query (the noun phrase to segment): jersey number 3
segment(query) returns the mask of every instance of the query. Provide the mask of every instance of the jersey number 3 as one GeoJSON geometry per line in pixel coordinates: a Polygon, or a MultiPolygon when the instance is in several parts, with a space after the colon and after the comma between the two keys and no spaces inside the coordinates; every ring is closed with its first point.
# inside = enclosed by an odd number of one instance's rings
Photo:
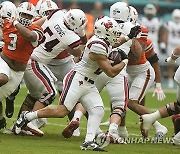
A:
{"type": "Polygon", "coordinates": [[[17,35],[13,33],[10,33],[9,36],[9,38],[11,38],[10,44],[8,46],[9,51],[10,50],[14,50],[12,51],[16,50],[16,49],[17,35]]]}

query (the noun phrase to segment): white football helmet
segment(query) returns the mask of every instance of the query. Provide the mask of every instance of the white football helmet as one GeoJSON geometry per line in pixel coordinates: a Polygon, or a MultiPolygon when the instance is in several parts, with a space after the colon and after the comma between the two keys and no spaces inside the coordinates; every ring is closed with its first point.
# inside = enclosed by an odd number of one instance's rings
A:
{"type": "Polygon", "coordinates": [[[128,4],[127,4],[124,2],[117,2],[113,4],[110,8],[110,17],[116,20],[116,21],[120,21],[125,22],[129,20],[130,9],[129,8],[128,4]]]}
{"type": "Polygon", "coordinates": [[[176,23],[180,23],[180,9],[175,9],[174,11],[173,9],[172,16],[172,20],[176,23]]]}
{"type": "Polygon", "coordinates": [[[118,23],[112,18],[105,16],[100,19],[96,21],[94,26],[95,34],[98,38],[103,39],[104,39],[108,42],[113,46],[117,41],[117,38],[120,37],[121,33],[120,34],[120,29],[118,23]]]}
{"type": "Polygon", "coordinates": [[[58,7],[56,3],[50,0],[46,0],[46,1],[42,3],[39,11],[39,15],[43,17],[46,16],[48,16],[52,10],[53,12],[54,9],[58,9],[58,7]]]}
{"type": "Polygon", "coordinates": [[[137,23],[138,17],[138,13],[136,9],[134,7],[130,6],[129,5],[130,9],[130,22],[136,25],[137,23]]]}
{"type": "Polygon", "coordinates": [[[78,9],[72,9],[67,12],[65,14],[63,18],[64,18],[64,22],[70,30],[72,30],[77,33],[82,30],[84,29],[87,24],[87,20],[88,21],[85,14],[82,10],[78,9]]]}
{"type": "Polygon", "coordinates": [[[17,8],[18,17],[17,19],[19,22],[20,23],[24,26],[27,27],[31,25],[35,16],[36,12],[35,7],[32,3],[28,2],[24,2],[20,4],[17,8]],[[28,15],[29,17],[30,18],[25,18],[24,15],[28,15]]]}
{"type": "Polygon", "coordinates": [[[36,10],[38,15],[39,15],[39,11],[42,3],[48,0],[39,0],[36,5],[36,10]]]}
{"type": "Polygon", "coordinates": [[[144,12],[146,15],[150,14],[154,16],[156,15],[157,11],[156,7],[152,4],[147,4],[144,8],[144,12]]]}
{"type": "Polygon", "coordinates": [[[16,7],[12,2],[8,1],[5,1],[1,3],[0,6],[0,17],[3,18],[9,18],[16,17],[16,12],[17,14],[16,10],[17,12],[16,7]]]}

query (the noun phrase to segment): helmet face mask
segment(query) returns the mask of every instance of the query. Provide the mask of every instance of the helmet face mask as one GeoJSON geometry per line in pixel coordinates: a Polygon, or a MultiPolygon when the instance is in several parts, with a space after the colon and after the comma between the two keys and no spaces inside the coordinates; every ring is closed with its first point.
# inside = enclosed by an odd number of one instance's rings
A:
{"type": "Polygon", "coordinates": [[[27,27],[31,25],[35,16],[35,8],[33,4],[28,2],[24,2],[20,4],[17,9],[18,13],[18,17],[17,19],[23,26],[27,27]]]}
{"type": "Polygon", "coordinates": [[[104,17],[100,19],[95,22],[95,34],[98,38],[106,40],[109,44],[113,46],[117,41],[117,38],[120,37],[121,34],[119,30],[119,26],[117,22],[113,19],[106,16],[104,16],[104,17]]]}
{"type": "Polygon", "coordinates": [[[64,18],[64,22],[68,27],[68,28],[76,33],[77,33],[82,30],[84,29],[87,24],[87,19],[84,12],[82,10],[78,9],[73,9],[69,10],[66,14],[65,12],[64,18]]]}
{"type": "Polygon", "coordinates": [[[128,5],[124,2],[117,2],[113,4],[110,8],[110,17],[114,19],[115,20],[125,22],[129,20],[129,16],[130,10],[128,5]]]}

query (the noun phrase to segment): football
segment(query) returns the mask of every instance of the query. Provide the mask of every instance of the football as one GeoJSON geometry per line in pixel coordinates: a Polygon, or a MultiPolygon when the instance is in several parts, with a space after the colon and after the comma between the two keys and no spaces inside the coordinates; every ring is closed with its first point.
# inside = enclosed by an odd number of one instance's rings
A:
{"type": "Polygon", "coordinates": [[[128,57],[125,53],[125,52],[119,49],[117,50],[115,50],[110,53],[108,58],[111,62],[112,67],[113,66],[121,62],[122,60],[127,59],[128,59],[128,57]]]}

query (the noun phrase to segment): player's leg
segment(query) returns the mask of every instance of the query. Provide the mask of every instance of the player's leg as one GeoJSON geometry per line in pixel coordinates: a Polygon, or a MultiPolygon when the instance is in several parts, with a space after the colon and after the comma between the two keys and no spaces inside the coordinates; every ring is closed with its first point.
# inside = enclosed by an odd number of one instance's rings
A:
{"type": "MultiPolygon", "coordinates": [[[[115,143],[122,144],[124,143],[123,139],[119,136],[119,132],[118,130],[120,126],[122,118],[125,118],[126,113],[126,109],[128,100],[128,88],[127,81],[125,76],[119,74],[117,76],[110,80],[106,86],[110,99],[110,100],[112,107],[112,111],[110,117],[110,123],[108,131],[108,135],[112,137],[113,141],[111,142],[115,143]]],[[[127,135],[128,137],[128,134],[127,135]]]]}
{"type": "Polygon", "coordinates": [[[5,112],[7,117],[10,118],[13,116],[14,110],[14,101],[16,96],[19,92],[20,88],[20,84],[16,89],[10,96],[6,98],[6,107],[5,112]]]}
{"type": "MultiPolygon", "coordinates": [[[[129,98],[128,107],[133,111],[139,115],[143,115],[149,113],[150,113],[148,109],[144,106],[140,105],[140,103],[144,97],[148,90],[152,85],[154,81],[155,75],[154,71],[152,67],[150,67],[147,71],[143,72],[135,77],[130,87],[129,98]]],[[[161,136],[165,135],[167,132],[167,128],[162,125],[157,121],[152,125],[155,127],[156,131],[155,138],[157,138],[161,133],[161,136]]]]}
{"type": "MultiPolygon", "coordinates": [[[[87,111],[88,113],[87,134],[86,132],[86,135],[85,140],[81,146],[80,146],[82,150],[86,150],[101,151],[106,151],[102,148],[94,141],[96,133],[100,125],[102,119],[104,115],[104,108],[102,100],[98,91],[94,85],[93,89],[92,86],[90,85],[91,87],[89,90],[87,88],[87,94],[81,97],[80,102],[82,102],[82,104],[87,111]]],[[[89,84],[91,83],[87,83],[89,84]]]]}

